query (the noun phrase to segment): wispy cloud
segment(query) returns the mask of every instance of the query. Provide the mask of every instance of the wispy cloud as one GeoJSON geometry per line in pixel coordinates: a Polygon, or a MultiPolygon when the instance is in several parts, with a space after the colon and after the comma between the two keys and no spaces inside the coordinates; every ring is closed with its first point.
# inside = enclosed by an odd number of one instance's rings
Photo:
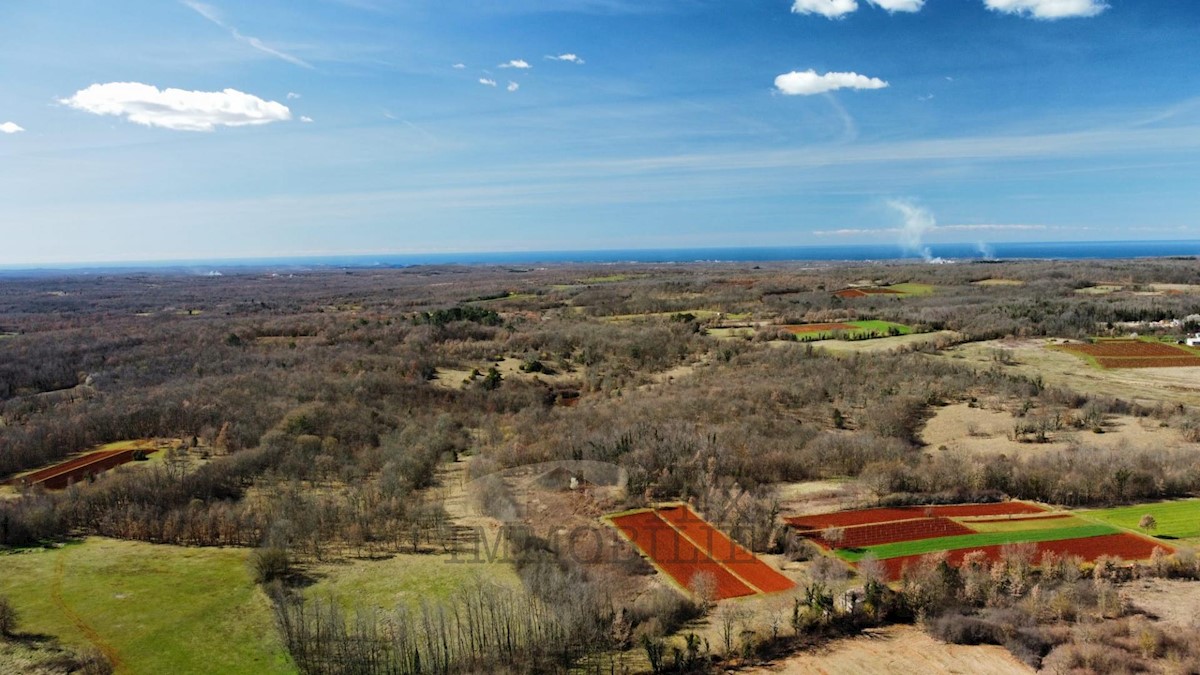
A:
{"type": "Polygon", "coordinates": [[[129,82],[116,82],[103,84],[94,84],[59,102],[70,107],[93,114],[119,116],[139,125],[186,131],[211,131],[220,126],[234,127],[263,125],[292,119],[291,111],[286,105],[232,89],[215,92],[191,91],[169,88],[162,91],[151,85],[129,82]]]}
{"type": "Polygon", "coordinates": [[[805,14],[818,14],[831,19],[841,17],[857,10],[858,6],[856,0],[794,0],[791,10],[792,13],[805,14]]]}
{"type": "Polygon", "coordinates": [[[559,55],[548,55],[544,58],[550,60],[568,62],[580,65],[585,63],[584,59],[573,53],[564,53],[559,55]]]}
{"type": "Polygon", "coordinates": [[[984,0],[985,6],[994,11],[1045,20],[1053,20],[1065,18],[1086,17],[1096,16],[1108,8],[1108,4],[1102,0],[984,0]]]}
{"type": "Polygon", "coordinates": [[[269,46],[264,43],[258,38],[242,34],[237,28],[225,22],[220,12],[213,6],[194,0],[181,0],[182,4],[193,10],[212,23],[226,30],[237,40],[257,50],[298,66],[313,69],[312,65],[306,61],[293,55],[269,46]]]}
{"type": "Polygon", "coordinates": [[[452,65],[451,68],[461,70],[466,68],[466,64],[460,62],[452,65]]]}
{"type": "Polygon", "coordinates": [[[513,59],[505,63],[499,64],[499,68],[504,68],[529,69],[533,67],[529,63],[522,59],[513,59]]]}
{"type": "Polygon", "coordinates": [[[14,122],[8,121],[0,124],[0,133],[9,134],[14,134],[26,131],[25,129],[14,122]]]}
{"type": "Polygon", "coordinates": [[[313,118],[312,118],[308,116],[301,116],[299,119],[300,122],[305,123],[312,123],[314,122],[313,118]]]}
{"type": "Polygon", "coordinates": [[[896,12],[919,12],[923,7],[925,0],[867,0],[872,4],[893,13],[896,12]]]}
{"type": "Polygon", "coordinates": [[[486,78],[479,78],[478,82],[483,85],[492,87],[496,87],[498,85],[494,79],[486,78]]]}
{"type": "Polygon", "coordinates": [[[780,75],[775,78],[775,87],[782,93],[786,95],[813,95],[846,88],[855,89],[879,89],[887,87],[888,83],[878,78],[869,77],[852,72],[830,72],[819,75],[812,69],[802,72],[794,71],[780,75]]]}
{"type": "Polygon", "coordinates": [[[508,92],[516,92],[521,87],[518,83],[513,81],[509,81],[506,88],[508,92]]]}
{"type": "Polygon", "coordinates": [[[288,92],[286,96],[287,100],[296,100],[302,98],[301,94],[293,92],[288,92]]]}

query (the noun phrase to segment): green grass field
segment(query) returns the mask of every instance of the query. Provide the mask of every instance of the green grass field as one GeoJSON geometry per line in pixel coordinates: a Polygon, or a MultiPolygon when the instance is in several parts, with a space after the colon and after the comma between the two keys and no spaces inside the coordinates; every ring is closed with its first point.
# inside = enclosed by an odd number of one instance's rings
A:
{"type": "Polygon", "coordinates": [[[309,598],[334,598],[346,609],[364,605],[388,611],[402,605],[417,607],[423,601],[436,603],[449,597],[457,590],[485,581],[513,589],[514,593],[521,592],[522,585],[511,565],[504,562],[476,562],[468,555],[460,554],[457,563],[449,555],[415,554],[395,556],[380,560],[361,560],[317,566],[310,571],[319,580],[304,591],[309,598]]]}
{"type": "Polygon", "coordinates": [[[892,543],[857,549],[838,549],[836,555],[850,562],[856,562],[869,552],[880,560],[904,556],[917,555],[950,550],[977,548],[986,546],[1030,542],[1039,542],[1098,536],[1119,532],[1115,527],[1099,524],[1090,524],[1081,526],[1046,529],[1023,530],[1012,532],[992,532],[892,543]]]}
{"type": "Polygon", "coordinates": [[[918,283],[901,283],[885,287],[891,290],[900,292],[908,296],[919,296],[930,295],[935,291],[934,285],[918,283]]]}
{"type": "Polygon", "coordinates": [[[52,550],[33,550],[0,555],[0,592],[11,600],[21,616],[19,631],[54,636],[71,648],[96,647],[117,663],[116,673],[295,673],[276,631],[269,601],[251,581],[246,563],[246,549],[189,548],[94,538],[52,550]]]}
{"type": "Polygon", "coordinates": [[[860,339],[873,333],[880,337],[889,337],[889,330],[894,329],[894,335],[908,335],[913,333],[913,329],[907,325],[878,320],[865,320],[844,322],[846,325],[855,326],[854,330],[841,330],[823,331],[816,333],[803,333],[795,334],[798,340],[819,340],[841,338],[853,340],[860,339]]]}
{"type": "Polygon", "coordinates": [[[1181,539],[1200,539],[1200,499],[1151,503],[1116,508],[1081,511],[1082,516],[1113,525],[1143,532],[1138,526],[1140,519],[1147,514],[1153,515],[1157,522],[1156,529],[1147,533],[1154,536],[1181,539]]]}

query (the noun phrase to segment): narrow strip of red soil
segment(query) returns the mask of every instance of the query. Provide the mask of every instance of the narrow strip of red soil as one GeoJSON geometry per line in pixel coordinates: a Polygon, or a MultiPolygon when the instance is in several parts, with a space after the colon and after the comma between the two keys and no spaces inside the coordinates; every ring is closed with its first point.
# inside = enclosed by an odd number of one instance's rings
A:
{"type": "Polygon", "coordinates": [[[968,521],[970,524],[979,523],[1014,522],[1052,520],[1076,517],[1072,513],[1048,513],[1045,515],[1018,515],[1003,517],[989,517],[972,519],[968,521]]]}
{"type": "MultiPolygon", "coordinates": [[[[1118,533],[1092,537],[1035,543],[1037,550],[1034,562],[1038,563],[1044,552],[1049,551],[1059,555],[1070,555],[1079,556],[1089,563],[1104,555],[1118,556],[1124,560],[1144,560],[1150,558],[1155,548],[1161,548],[1170,553],[1175,550],[1170,546],[1127,533],[1118,533]]],[[[947,552],[947,563],[958,567],[966,555],[974,551],[983,551],[989,561],[998,561],[1001,557],[1002,545],[989,546],[951,550],[947,552]]],[[[890,580],[900,579],[906,567],[918,564],[923,555],[894,557],[882,561],[890,580]]]]}
{"type": "Polygon", "coordinates": [[[757,594],[755,590],[740,581],[727,569],[682,537],[654,511],[646,511],[613,518],[612,522],[646,555],[662,570],[668,574],[683,587],[690,588],[695,575],[703,571],[711,574],[716,581],[718,600],[757,594]]]}
{"type": "Polygon", "coordinates": [[[816,324],[810,324],[788,325],[780,326],[785,330],[791,333],[796,334],[816,333],[840,330],[858,330],[858,327],[844,323],[820,323],[816,324]]]}
{"type": "Polygon", "coordinates": [[[1043,513],[1045,509],[1029,503],[1012,501],[993,503],[879,508],[837,512],[788,518],[786,522],[801,530],[817,530],[833,527],[845,527],[933,517],[953,518],[957,517],[990,516],[1043,513]]]}
{"type": "Polygon", "coordinates": [[[792,581],[771,567],[698,516],[686,506],[658,509],[660,516],[694,542],[715,561],[725,566],[746,581],[766,593],[771,593],[791,590],[796,585],[792,581]]]}
{"type": "Polygon", "coordinates": [[[823,537],[823,529],[803,533],[827,548],[859,548],[896,542],[911,541],[941,537],[975,534],[974,530],[947,518],[937,517],[847,527],[842,530],[842,538],[834,543],[823,537]]]}

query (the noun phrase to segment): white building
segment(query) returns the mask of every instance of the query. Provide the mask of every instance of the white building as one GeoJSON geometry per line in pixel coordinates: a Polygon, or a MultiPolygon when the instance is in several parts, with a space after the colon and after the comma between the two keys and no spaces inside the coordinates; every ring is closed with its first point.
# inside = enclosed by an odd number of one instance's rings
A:
{"type": "Polygon", "coordinates": [[[1200,347],[1200,334],[1195,335],[1187,337],[1186,342],[1187,346],[1194,347],[1200,347]]]}

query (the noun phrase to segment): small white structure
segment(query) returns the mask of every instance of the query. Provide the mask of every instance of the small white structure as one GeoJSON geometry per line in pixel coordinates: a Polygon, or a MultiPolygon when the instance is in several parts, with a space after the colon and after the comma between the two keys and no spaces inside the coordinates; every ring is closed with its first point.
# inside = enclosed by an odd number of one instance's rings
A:
{"type": "Polygon", "coordinates": [[[1200,334],[1186,337],[1186,345],[1190,347],[1200,347],[1200,334]]]}

